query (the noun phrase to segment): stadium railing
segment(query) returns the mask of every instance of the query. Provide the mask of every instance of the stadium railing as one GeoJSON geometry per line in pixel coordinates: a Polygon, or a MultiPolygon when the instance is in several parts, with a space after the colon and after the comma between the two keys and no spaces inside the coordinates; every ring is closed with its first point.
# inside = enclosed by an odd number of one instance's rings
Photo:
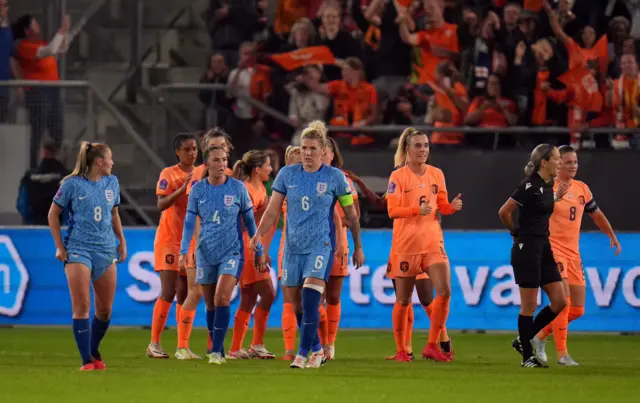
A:
{"type": "MultiPolygon", "coordinates": [[[[61,141],[67,157],[73,160],[73,154],[69,152],[81,140],[102,142],[109,140],[110,145],[115,149],[116,169],[122,172],[141,163],[139,156],[143,155],[147,163],[156,169],[139,171],[152,171],[153,179],[149,178],[137,179],[141,181],[155,181],[158,172],[167,165],[151,147],[148,142],[107,98],[92,84],[86,81],[64,81],[48,82],[15,80],[13,81],[0,81],[0,91],[6,94],[9,101],[7,107],[7,123],[28,126],[33,136],[38,131],[43,132],[43,139],[47,137],[61,141]],[[72,129],[83,126],[87,129],[80,138],[69,135],[77,133],[72,129]]],[[[138,185],[122,179],[121,191],[126,201],[122,206],[123,210],[135,213],[146,225],[156,225],[142,206],[134,198],[127,187],[138,185]]],[[[126,171],[129,177],[134,175],[130,171],[126,171]]]]}
{"type": "MultiPolygon", "coordinates": [[[[193,131],[197,119],[201,122],[199,126],[213,127],[218,123],[219,117],[216,112],[215,97],[212,97],[212,104],[205,106],[198,100],[198,92],[208,90],[216,93],[228,90],[227,86],[222,84],[180,83],[172,83],[153,86],[151,100],[154,110],[160,111],[165,110],[167,119],[173,119],[177,125],[169,123],[163,124],[158,120],[154,120],[153,136],[159,147],[164,142],[171,141],[171,132],[176,130],[193,131]],[[192,109],[193,104],[197,104],[200,108],[192,109]],[[182,107],[189,105],[188,112],[182,107]],[[194,117],[194,113],[199,116],[194,117]]],[[[528,127],[524,126],[515,126],[504,128],[484,128],[463,126],[457,127],[436,128],[440,132],[460,132],[468,134],[493,134],[493,148],[496,149],[500,135],[521,135],[526,134],[539,135],[570,134],[570,129],[565,127],[549,126],[528,127]]],[[[356,128],[341,126],[329,126],[329,131],[336,132],[359,133],[399,134],[407,127],[399,125],[374,125],[356,128]]],[[[241,94],[235,94],[238,98],[242,99],[261,112],[282,123],[294,127],[287,115],[259,101],[241,94]]],[[[620,129],[609,127],[602,128],[589,128],[586,133],[598,135],[628,134],[639,134],[639,129],[620,129]]],[[[420,130],[435,131],[434,127],[426,125],[413,125],[420,130]]]]}

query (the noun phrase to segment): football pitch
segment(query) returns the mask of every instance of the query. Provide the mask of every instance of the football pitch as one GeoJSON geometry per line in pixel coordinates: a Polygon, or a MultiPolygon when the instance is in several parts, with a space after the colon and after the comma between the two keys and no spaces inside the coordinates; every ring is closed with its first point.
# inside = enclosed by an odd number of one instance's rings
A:
{"type": "MultiPolygon", "coordinates": [[[[452,363],[435,363],[419,359],[410,363],[386,362],[384,357],[393,353],[393,337],[391,331],[340,331],[336,346],[337,359],[316,370],[295,370],[288,368],[289,362],[255,360],[231,361],[222,366],[207,365],[207,361],[154,360],[144,356],[149,337],[149,330],[114,328],[108,333],[101,350],[108,368],[106,372],[82,373],[78,371],[80,364],[71,330],[63,328],[0,329],[0,402],[192,402],[201,401],[224,402],[401,402],[626,402],[637,402],[640,376],[640,338],[632,336],[570,334],[569,345],[572,356],[582,364],[578,367],[560,367],[556,365],[553,343],[547,345],[550,369],[523,369],[519,367],[519,356],[511,347],[512,334],[463,334],[452,332],[456,356],[452,363]]],[[[279,356],[283,351],[281,332],[271,328],[266,334],[266,345],[279,356]]],[[[206,344],[206,332],[195,328],[190,345],[195,352],[202,353],[206,344]]],[[[169,328],[163,335],[163,347],[172,354],[176,344],[176,331],[169,328]]],[[[414,352],[419,357],[426,335],[423,330],[414,333],[414,352]]],[[[244,341],[251,341],[250,331],[244,341]]]]}

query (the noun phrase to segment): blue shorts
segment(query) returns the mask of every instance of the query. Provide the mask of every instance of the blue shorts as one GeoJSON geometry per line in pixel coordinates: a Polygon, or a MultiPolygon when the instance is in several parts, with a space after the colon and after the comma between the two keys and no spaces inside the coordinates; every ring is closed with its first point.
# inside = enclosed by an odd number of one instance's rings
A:
{"type": "Polygon", "coordinates": [[[281,281],[283,286],[291,287],[295,287],[303,285],[305,279],[310,277],[321,279],[326,282],[329,278],[333,265],[334,254],[332,250],[328,249],[314,252],[309,254],[299,254],[289,253],[285,248],[282,265],[282,276],[281,281]]]}
{"type": "Polygon", "coordinates": [[[196,254],[196,283],[202,285],[209,285],[216,284],[220,275],[231,275],[239,280],[244,263],[243,254],[241,253],[233,253],[224,257],[217,263],[211,263],[201,254],[196,254]]]}
{"type": "Polygon", "coordinates": [[[92,252],[71,248],[67,250],[67,260],[64,264],[75,263],[83,264],[91,270],[91,279],[93,283],[100,278],[109,267],[117,262],[117,255],[116,250],[110,253],[100,252],[92,252]]]}

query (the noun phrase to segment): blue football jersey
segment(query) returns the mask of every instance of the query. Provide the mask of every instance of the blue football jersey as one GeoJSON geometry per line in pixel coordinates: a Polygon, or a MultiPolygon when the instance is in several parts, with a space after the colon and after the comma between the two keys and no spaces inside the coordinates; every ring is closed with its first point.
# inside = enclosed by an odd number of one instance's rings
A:
{"type": "Polygon", "coordinates": [[[112,225],[112,209],[120,204],[120,191],[118,179],[114,175],[102,177],[97,183],[82,176],[73,176],[64,181],[54,198],[53,202],[69,213],[69,218],[67,235],[64,241],[67,249],[71,248],[89,251],[97,251],[112,252],[116,246],[116,240],[112,225]]]}
{"type": "Polygon", "coordinates": [[[289,253],[300,254],[306,254],[328,248],[335,249],[335,227],[333,221],[334,207],[338,197],[351,194],[351,188],[345,176],[339,169],[323,164],[317,172],[305,172],[301,164],[283,167],[279,172],[272,186],[272,190],[285,195],[287,199],[287,215],[285,244],[289,253]]]}
{"type": "Polygon", "coordinates": [[[224,184],[215,186],[210,184],[206,179],[195,184],[190,192],[187,211],[197,215],[200,219],[200,232],[197,247],[197,253],[206,258],[209,263],[213,264],[232,253],[243,253],[242,215],[254,209],[247,190],[243,182],[229,177],[224,184]]]}

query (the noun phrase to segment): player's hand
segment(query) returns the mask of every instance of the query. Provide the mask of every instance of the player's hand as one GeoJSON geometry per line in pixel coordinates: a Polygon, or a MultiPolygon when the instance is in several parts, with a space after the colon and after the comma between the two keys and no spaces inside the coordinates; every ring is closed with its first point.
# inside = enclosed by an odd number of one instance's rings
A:
{"type": "Polygon", "coordinates": [[[451,204],[452,208],[456,211],[460,211],[461,210],[463,206],[462,195],[460,192],[452,201],[451,204]]]}
{"type": "Polygon", "coordinates": [[[424,203],[420,204],[420,215],[425,216],[431,214],[431,212],[434,210],[428,202],[422,202],[424,203]]]}
{"type": "Polygon", "coordinates": [[[345,252],[343,245],[337,245],[336,247],[335,254],[335,258],[341,258],[344,256],[345,252]]]}
{"type": "Polygon", "coordinates": [[[516,47],[515,56],[520,59],[523,58],[527,49],[527,46],[525,42],[524,41],[520,41],[517,45],[516,47]]]}
{"type": "Polygon", "coordinates": [[[120,243],[117,248],[118,262],[119,263],[120,263],[124,262],[127,258],[127,251],[126,242],[120,242],[120,243]]]}
{"type": "Polygon", "coordinates": [[[179,260],[178,264],[179,268],[181,271],[185,270],[186,272],[187,258],[187,254],[182,254],[179,256],[179,260]]]}
{"type": "Polygon", "coordinates": [[[360,268],[364,263],[365,256],[364,255],[362,247],[357,247],[354,249],[353,258],[353,264],[355,265],[356,269],[360,268]]]}
{"type": "Polygon", "coordinates": [[[192,179],[193,175],[193,174],[191,171],[187,176],[184,183],[181,186],[178,190],[178,191],[182,192],[186,192],[188,186],[192,179]]]}
{"type": "Polygon", "coordinates": [[[617,237],[614,236],[610,241],[610,243],[611,247],[615,249],[615,254],[616,256],[620,255],[622,249],[617,237]]]}
{"type": "Polygon", "coordinates": [[[558,187],[555,193],[555,199],[557,200],[561,200],[568,191],[569,187],[567,183],[563,182],[561,182],[558,186],[558,187]]]}
{"type": "Polygon", "coordinates": [[[56,248],[56,259],[60,260],[62,262],[66,262],[68,259],[66,248],[62,247],[60,248],[56,248]]]}
{"type": "Polygon", "coordinates": [[[255,252],[256,250],[257,252],[259,242],[261,237],[260,237],[256,234],[255,236],[251,238],[249,245],[250,249],[255,252]]]}

